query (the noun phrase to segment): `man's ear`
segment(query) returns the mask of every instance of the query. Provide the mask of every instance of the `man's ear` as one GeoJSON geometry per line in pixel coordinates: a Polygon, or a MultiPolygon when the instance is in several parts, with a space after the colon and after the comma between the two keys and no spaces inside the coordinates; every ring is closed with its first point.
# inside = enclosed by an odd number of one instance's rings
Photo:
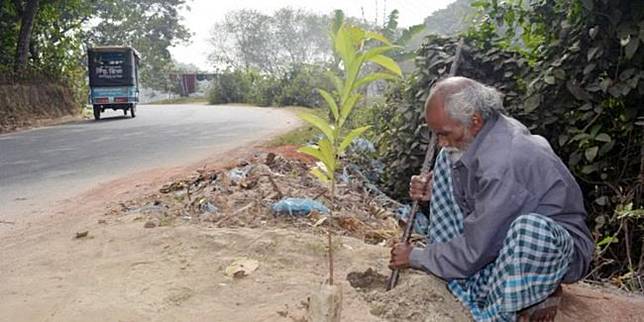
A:
{"type": "Polygon", "coordinates": [[[483,126],[484,125],[484,121],[480,113],[476,112],[472,117],[470,128],[470,131],[475,134],[478,133],[483,126]]]}

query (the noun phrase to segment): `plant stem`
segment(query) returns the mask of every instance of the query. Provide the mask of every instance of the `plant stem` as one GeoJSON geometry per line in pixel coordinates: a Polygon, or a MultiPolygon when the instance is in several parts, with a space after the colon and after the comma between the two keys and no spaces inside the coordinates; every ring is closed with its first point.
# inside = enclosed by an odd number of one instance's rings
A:
{"type": "Polygon", "coordinates": [[[328,238],[328,244],[329,266],[329,284],[333,286],[334,274],[334,266],[332,238],[333,211],[335,207],[335,178],[331,182],[331,208],[329,214],[328,238]]]}

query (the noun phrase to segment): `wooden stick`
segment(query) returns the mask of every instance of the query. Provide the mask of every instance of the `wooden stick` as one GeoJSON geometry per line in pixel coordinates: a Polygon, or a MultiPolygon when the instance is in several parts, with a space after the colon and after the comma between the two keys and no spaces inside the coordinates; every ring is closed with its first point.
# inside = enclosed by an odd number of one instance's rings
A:
{"type": "MultiPolygon", "coordinates": [[[[437,142],[437,136],[432,133],[421,171],[421,174],[426,174],[430,171],[434,156],[437,142]]],[[[418,206],[418,202],[416,199],[412,205],[405,230],[401,238],[401,243],[409,243],[415,221],[416,214],[418,206]]],[[[454,60],[450,68],[449,76],[455,76],[462,53],[462,48],[464,44],[464,40],[462,37],[459,41],[454,60]]],[[[399,277],[400,269],[394,269],[391,274],[387,282],[386,290],[388,291],[394,288],[397,284],[399,277]]]]}
{"type": "Polygon", "coordinates": [[[266,175],[268,178],[273,188],[278,194],[278,199],[282,199],[284,196],[284,195],[277,184],[276,183],[273,178],[272,175],[268,174],[270,175],[266,175]]]}

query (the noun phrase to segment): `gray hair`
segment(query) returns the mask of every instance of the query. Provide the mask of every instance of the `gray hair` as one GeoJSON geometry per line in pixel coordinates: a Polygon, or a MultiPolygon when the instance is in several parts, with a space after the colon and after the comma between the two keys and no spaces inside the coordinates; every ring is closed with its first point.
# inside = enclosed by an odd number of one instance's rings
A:
{"type": "MultiPolygon", "coordinates": [[[[477,112],[481,114],[483,120],[487,120],[492,116],[504,113],[503,101],[500,93],[495,89],[470,79],[463,78],[463,83],[457,89],[444,91],[443,101],[445,110],[449,116],[465,125],[470,125],[473,115],[477,112]]],[[[434,96],[436,90],[443,92],[440,88],[439,83],[431,89],[429,97],[434,96]]]]}

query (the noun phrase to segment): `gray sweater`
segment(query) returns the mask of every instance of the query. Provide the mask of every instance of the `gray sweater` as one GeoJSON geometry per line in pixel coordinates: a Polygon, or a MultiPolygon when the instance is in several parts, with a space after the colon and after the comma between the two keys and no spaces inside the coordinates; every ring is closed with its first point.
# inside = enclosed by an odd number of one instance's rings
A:
{"type": "Polygon", "coordinates": [[[431,244],[424,248],[414,248],[409,256],[411,267],[429,272],[445,279],[460,279],[469,277],[496,258],[512,221],[520,215],[530,213],[537,213],[551,218],[565,228],[574,239],[575,251],[569,270],[562,281],[570,283],[579,280],[587,273],[592,257],[594,245],[587,225],[582,193],[573,176],[543,137],[531,134],[523,124],[510,117],[500,115],[489,118],[459,161],[454,163],[452,171],[455,198],[464,216],[464,232],[448,242],[431,244]]]}

